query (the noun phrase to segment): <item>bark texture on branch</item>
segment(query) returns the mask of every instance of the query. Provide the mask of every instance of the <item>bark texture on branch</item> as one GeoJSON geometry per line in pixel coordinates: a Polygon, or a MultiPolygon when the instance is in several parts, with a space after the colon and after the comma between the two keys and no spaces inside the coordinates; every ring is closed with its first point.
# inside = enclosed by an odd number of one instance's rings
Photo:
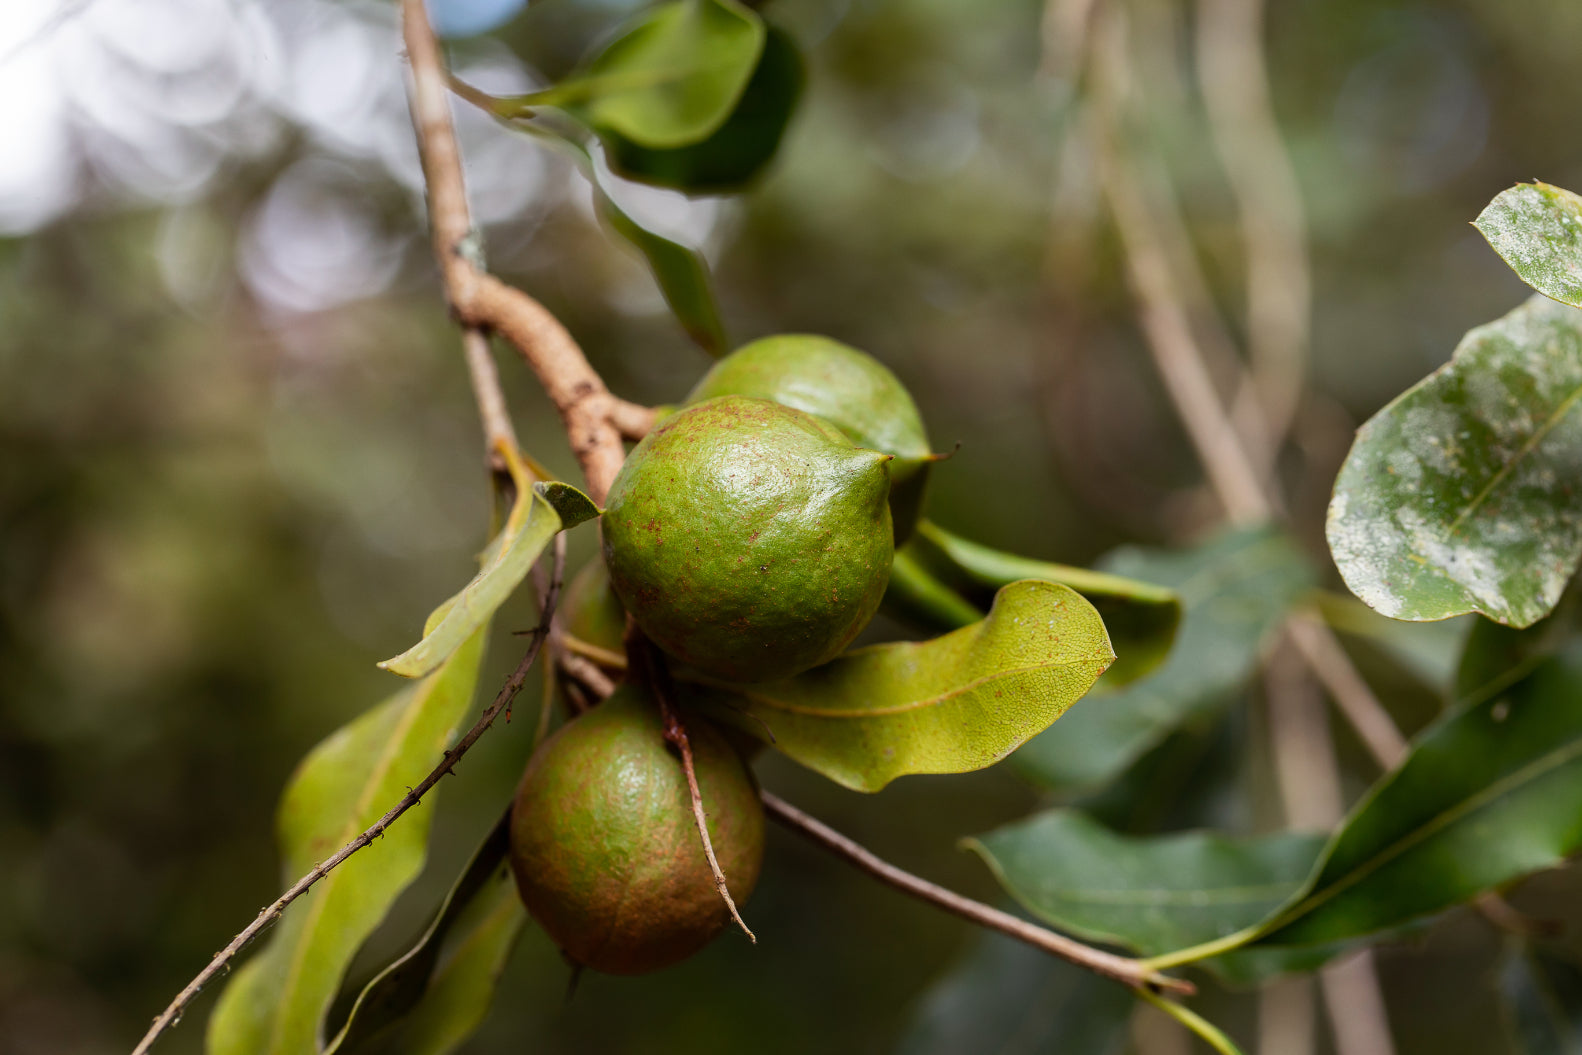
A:
{"type": "Polygon", "coordinates": [[[463,326],[498,333],[518,349],[557,409],[593,500],[601,506],[624,457],[622,436],[645,426],[631,404],[615,399],[565,327],[534,298],[485,272],[467,201],[462,164],[451,115],[448,78],[438,43],[421,0],[403,0],[404,37],[412,72],[412,110],[428,194],[434,250],[452,312],[463,326]]]}

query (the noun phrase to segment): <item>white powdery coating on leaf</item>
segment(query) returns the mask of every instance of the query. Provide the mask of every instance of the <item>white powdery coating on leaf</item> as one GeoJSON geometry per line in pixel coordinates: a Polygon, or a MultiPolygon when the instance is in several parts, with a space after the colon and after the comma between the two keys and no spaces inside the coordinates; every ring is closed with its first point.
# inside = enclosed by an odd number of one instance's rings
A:
{"type": "Polygon", "coordinates": [[[1558,187],[1539,183],[1518,185],[1498,195],[1475,221],[1475,226],[1524,281],[1547,296],[1574,306],[1582,306],[1582,197],[1558,187]]]}
{"type": "Polygon", "coordinates": [[[1339,477],[1326,528],[1332,553],[1349,587],[1372,607],[1395,618],[1436,619],[1475,610],[1519,626],[1535,621],[1554,606],[1582,551],[1582,521],[1575,492],[1582,483],[1582,429],[1574,409],[1582,399],[1582,313],[1536,296],[1503,319],[1468,333],[1450,364],[1398,398],[1365,425],[1339,477]]]}

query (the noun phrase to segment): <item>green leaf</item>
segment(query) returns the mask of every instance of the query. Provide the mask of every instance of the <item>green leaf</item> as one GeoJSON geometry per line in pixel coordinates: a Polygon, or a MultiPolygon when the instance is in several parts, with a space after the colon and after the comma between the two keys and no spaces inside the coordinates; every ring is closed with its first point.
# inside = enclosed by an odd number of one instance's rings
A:
{"type": "Polygon", "coordinates": [[[1465,642],[1456,674],[1454,698],[1458,700],[1483,699],[1520,681],[1543,659],[1554,654],[1573,638],[1582,615],[1582,590],[1574,584],[1566,589],[1551,615],[1527,627],[1517,629],[1474,616],[1475,623],[1465,642]]]}
{"type": "Polygon", "coordinates": [[[591,185],[597,213],[613,233],[634,247],[643,257],[671,310],[691,338],[710,354],[722,357],[730,346],[720,316],[707,262],[698,252],[659,235],[638,223],[615,203],[601,181],[591,152],[578,132],[523,119],[522,100],[490,96],[454,79],[452,87],[466,98],[506,122],[511,129],[534,136],[570,157],[591,185]]]}
{"type": "Polygon", "coordinates": [[[568,111],[597,131],[615,133],[641,146],[656,149],[678,148],[703,141],[724,124],[748,85],[765,44],[766,30],[760,17],[734,0],[671,0],[640,13],[583,71],[548,89],[516,100],[521,107],[556,106],[568,111]]]}
{"type": "Polygon", "coordinates": [[[1400,768],[1384,777],[1355,808],[1326,848],[1316,873],[1290,902],[1257,926],[1214,944],[1155,958],[1156,966],[1188,962],[1232,949],[1252,953],[1330,946],[1397,930],[1531,873],[1558,864],[1582,846],[1582,640],[1574,640],[1554,655],[1542,660],[1525,679],[1460,705],[1421,735],[1400,768]]]}
{"type": "Polygon", "coordinates": [[[638,250],[650,268],[670,309],[689,336],[704,350],[717,357],[725,355],[729,345],[717,304],[708,265],[698,252],[658,235],[639,224],[617,206],[589,174],[594,183],[596,203],[599,214],[614,232],[638,250]]]}
{"type": "Polygon", "coordinates": [[[975,600],[1011,582],[1026,579],[1038,579],[1065,584],[1085,596],[1099,611],[1117,651],[1117,661],[1100,682],[1101,692],[1144,676],[1164,660],[1175,638],[1182,612],[1181,599],[1169,586],[1115,574],[1047,562],[998,551],[953,534],[926,519],[919,522],[916,535],[900,552],[947,586],[975,600]]]}
{"type": "Polygon", "coordinates": [[[1204,831],[1142,838],[1116,834],[1076,809],[1054,809],[963,843],[984,860],[1008,892],[1034,915],[1086,939],[1122,945],[1149,956],[1217,940],[1259,923],[1301,889],[1325,844],[1324,835],[1286,833],[1237,838],[1204,831]]]}
{"type": "Polygon", "coordinates": [[[655,149],[638,143],[614,130],[606,129],[599,131],[611,169],[628,178],[694,193],[716,193],[740,188],[758,175],[773,158],[800,97],[805,81],[804,63],[792,38],[782,30],[770,25],[753,75],[727,120],[707,138],[691,145],[668,149],[655,149]]]}
{"type": "MultiPolygon", "coordinates": [[[[392,825],[385,835],[346,860],[288,907],[265,949],[246,963],[226,987],[208,1027],[208,1049],[211,1055],[298,1055],[319,1050],[324,1017],[355,952],[422,867],[433,806],[433,793],[392,825]]],[[[304,758],[283,796],[277,822],[286,883],[293,882],[370,826],[436,766],[472,701],[487,627],[479,627],[435,672],[327,737],[304,758]]]]}
{"type": "Polygon", "coordinates": [[[1498,987],[1507,1016],[1514,1050],[1522,1055],[1582,1055],[1582,972],[1576,964],[1536,951],[1517,948],[1509,952],[1501,965],[1498,977],[1498,987]]]}
{"type": "Polygon", "coordinates": [[[1474,225],[1524,282],[1554,300],[1582,308],[1582,197],[1559,187],[1537,182],[1517,185],[1499,194],[1474,221],[1474,225]]]}
{"type": "Polygon", "coordinates": [[[379,973],[361,992],[343,1029],[327,1050],[344,1055],[376,1051],[395,1024],[406,1021],[400,1050],[437,1054],[453,1050],[478,1026],[492,998],[495,980],[526,919],[505,863],[509,845],[508,811],[494,826],[444,900],[434,920],[414,946],[379,973]]]}
{"type": "Polygon", "coordinates": [[[900,775],[923,773],[957,773],[987,767],[1057,719],[1084,694],[1114,658],[1103,624],[1093,607],[1067,586],[1029,580],[1002,588],[987,619],[930,641],[890,643],[859,649],[789,680],[761,685],[730,686],[684,672],[689,696],[723,721],[769,741],[778,751],[846,787],[875,792],[900,775]]]}
{"type": "Polygon", "coordinates": [[[1062,789],[1093,787],[1107,782],[1174,730],[1225,705],[1251,675],[1268,635],[1312,583],[1312,570],[1295,544],[1272,528],[1252,528],[1226,534],[1195,550],[1167,552],[1128,548],[1113,553],[1105,564],[1117,573],[1174,587],[1186,609],[1179,637],[1165,664],[1149,677],[1094,699],[1016,753],[1016,769],[1049,788],[1062,789]]]}
{"type": "Polygon", "coordinates": [[[1003,935],[986,931],[976,942],[969,953],[924,994],[899,1043],[896,1055],[957,1055],[968,1052],[1026,1055],[1121,1055],[1127,1046],[1127,1025],[1134,1002],[1130,992],[1122,986],[1003,935]]]}
{"type": "Polygon", "coordinates": [[[562,530],[569,530],[601,515],[603,511],[584,493],[573,485],[556,480],[533,483],[533,490],[548,502],[560,518],[562,530]]]}
{"type": "Polygon", "coordinates": [[[1383,931],[1464,902],[1530,872],[1556,865],[1582,844],[1582,641],[1543,662],[1518,685],[1456,710],[1422,736],[1400,768],[1388,776],[1363,800],[1337,835],[1307,893],[1262,929],[1261,945],[1321,944],[1383,931]]]}
{"type": "Polygon", "coordinates": [[[1359,598],[1387,616],[1409,620],[1435,620],[1474,611],[1513,626],[1528,626],[1552,609],[1582,554],[1582,516],[1576,487],[1582,480],[1582,417],[1574,413],[1582,388],[1582,312],[1537,295],[1503,318],[1466,334],[1450,363],[1391,402],[1361,428],[1337,480],[1327,523],[1328,542],[1344,581],[1359,598]]]}
{"type": "Polygon", "coordinates": [[[485,552],[479,573],[459,592],[428,618],[421,641],[405,652],[378,665],[383,668],[408,678],[424,677],[442,665],[479,627],[484,626],[527,575],[555,533],[599,514],[597,507],[577,489],[565,483],[531,484],[519,461],[512,464],[518,495],[504,527],[485,552]],[[571,521],[564,521],[556,506],[566,509],[571,521]]]}

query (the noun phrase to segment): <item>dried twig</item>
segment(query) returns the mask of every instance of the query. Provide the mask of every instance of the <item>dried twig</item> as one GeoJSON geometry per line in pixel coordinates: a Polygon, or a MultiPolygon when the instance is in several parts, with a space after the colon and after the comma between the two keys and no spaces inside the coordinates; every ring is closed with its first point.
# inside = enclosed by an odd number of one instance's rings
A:
{"type": "Polygon", "coordinates": [[[1095,949],[1063,935],[940,887],[881,859],[866,848],[767,791],[761,793],[767,814],[776,821],[890,886],[983,927],[994,930],[1133,988],[1189,994],[1196,991],[1189,981],[1164,975],[1144,966],[1141,962],[1095,949]]]}
{"type": "MultiPolygon", "coordinates": [[[[132,1054],[141,1055],[149,1051],[160,1035],[177,1023],[186,1007],[212,979],[227,968],[228,964],[251,940],[277,920],[284,909],[345,860],[383,834],[388,827],[420,801],[452,769],[510,704],[522,687],[547,637],[548,618],[531,632],[532,640],[526,652],[495,698],[469,730],[444,755],[437,766],[370,827],[295,882],[282,896],[262,910],[252,923],[232,939],[180,993],[155,1020],[132,1054]]],[[[554,570],[542,610],[551,615],[557,606],[564,575],[564,536],[558,536],[554,554],[554,570]]]]}

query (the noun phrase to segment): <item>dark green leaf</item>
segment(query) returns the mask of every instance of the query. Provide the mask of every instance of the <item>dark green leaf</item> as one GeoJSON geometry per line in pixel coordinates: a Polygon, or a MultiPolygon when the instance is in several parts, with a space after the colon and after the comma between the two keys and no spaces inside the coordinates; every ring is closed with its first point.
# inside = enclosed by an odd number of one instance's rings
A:
{"type": "MultiPolygon", "coordinates": [[[[287,909],[264,949],[241,968],[226,987],[209,1023],[208,1048],[211,1055],[298,1055],[319,1050],[324,1017],[354,954],[423,865],[434,800],[432,792],[378,839],[328,874],[287,909]]],[[[326,738],[305,757],[283,796],[277,820],[286,883],[293,882],[368,827],[434,768],[470,706],[487,629],[481,625],[435,672],[326,738]]]]}
{"type": "Polygon", "coordinates": [[[1186,962],[1242,945],[1249,952],[1332,945],[1392,931],[1469,900],[1532,872],[1558,864],[1582,845],[1582,641],[1573,641],[1556,654],[1541,661],[1523,681],[1462,704],[1421,735],[1401,767],[1384,778],[1355,808],[1327,847],[1316,875],[1290,903],[1259,925],[1212,948],[1202,948],[1160,958],[1167,963],[1186,962]]]}
{"type": "Polygon", "coordinates": [[[1336,482],[1327,528],[1330,549],[1347,584],[1364,602],[1394,619],[1434,620],[1474,611],[1513,626],[1528,626],[1552,609],[1582,554],[1582,418],[1574,412],[1582,387],[1582,312],[1537,295],[1503,318],[1466,334],[1451,362],[1391,402],[1361,428],[1336,482]]]}
{"type": "Polygon", "coordinates": [[[734,0],[670,0],[643,11],[579,73],[546,90],[514,100],[520,110],[552,105],[566,110],[599,132],[612,132],[646,148],[669,149],[701,142],[718,129],[727,119],[750,80],[764,46],[766,30],[760,17],[734,0]]]}
{"type": "Polygon", "coordinates": [[[1198,549],[1177,553],[1126,548],[1113,554],[1105,565],[1115,573],[1174,587],[1186,609],[1178,640],[1164,665],[1147,678],[1108,694],[1098,695],[1016,753],[1016,768],[1047,787],[1065,789],[1096,786],[1108,781],[1173,730],[1225,705],[1251,675],[1268,634],[1313,582],[1304,556],[1290,540],[1270,528],[1256,528],[1229,533],[1198,549]]]}
{"type": "Polygon", "coordinates": [[[1499,971],[1498,985],[1507,1015],[1514,1049],[1522,1055],[1582,1055],[1582,972],[1577,965],[1542,953],[1518,948],[1508,953],[1499,971]]]}
{"type": "Polygon", "coordinates": [[[1126,988],[1010,938],[991,932],[980,935],[969,954],[926,992],[904,1032],[896,1055],[958,1055],[969,1052],[979,1055],[1118,1055],[1125,1050],[1133,999],[1126,988]]]}
{"type": "MultiPolygon", "coordinates": [[[[428,617],[421,640],[402,654],[377,665],[408,678],[424,677],[437,669],[494,614],[524,580],[552,537],[565,526],[555,506],[545,496],[545,491],[533,485],[530,474],[512,451],[508,461],[516,488],[516,500],[504,526],[485,551],[479,572],[464,588],[428,617]]],[[[578,516],[598,508],[571,485],[557,484],[550,492],[578,516]]]]}
{"type": "Polygon", "coordinates": [[[1482,212],[1473,224],[1524,282],[1549,297],[1572,306],[1582,307],[1582,197],[1562,188],[1542,183],[1519,184],[1499,194],[1482,212]]]}
{"type": "Polygon", "coordinates": [[[560,518],[562,530],[569,530],[601,515],[602,511],[587,495],[574,486],[562,481],[552,481],[533,483],[533,489],[552,506],[560,518]]]}
{"type": "Polygon", "coordinates": [[[417,943],[382,971],[361,992],[342,1031],[327,1050],[347,1055],[374,1050],[394,1025],[413,1015],[404,1036],[410,1040],[418,1021],[435,1020],[420,1030],[443,1033],[455,1043],[445,1046],[404,1044],[405,1050],[448,1051],[474,1029],[493,994],[491,967],[497,973],[525,918],[516,897],[513,880],[505,866],[509,844],[508,812],[492,829],[444,900],[437,915],[417,943]],[[471,994],[457,993],[453,977],[472,976],[481,971],[483,976],[471,994]],[[514,916],[498,908],[502,902],[515,910],[514,916]],[[449,945],[450,955],[441,966],[441,952],[449,945]]]}
{"type": "Polygon", "coordinates": [[[733,687],[684,673],[690,697],[722,720],[758,737],[772,737],[771,745],[794,760],[849,788],[873,792],[905,774],[966,772],[991,765],[1061,716],[1093,683],[1114,658],[1101,620],[1092,606],[1068,587],[1030,580],[1004,587],[987,619],[930,641],[882,644],[858,649],[785,682],[733,687]]]}
{"type": "Polygon", "coordinates": [[[1181,601],[1174,589],[1151,581],[1032,559],[998,551],[953,534],[926,519],[918,523],[916,536],[900,551],[943,584],[976,601],[1009,582],[1037,578],[1070,586],[1089,600],[1101,614],[1117,652],[1117,661],[1100,683],[1100,692],[1139,678],[1161,663],[1173,643],[1181,617],[1181,601]]]}
{"type": "Polygon", "coordinates": [[[628,178],[694,193],[715,193],[739,188],[757,176],[774,156],[803,89],[805,74],[803,61],[793,40],[784,31],[769,25],[763,50],[750,81],[726,122],[700,143],[671,149],[656,149],[644,146],[610,129],[600,133],[611,169],[628,178]]]}
{"type": "Polygon", "coordinates": [[[1582,590],[1573,584],[1562,596],[1551,615],[1525,628],[1514,628],[1477,617],[1463,648],[1456,674],[1454,698],[1459,701],[1483,699],[1520,681],[1544,658],[1555,653],[1575,635],[1582,612],[1582,590]]]}
{"type": "Polygon", "coordinates": [[[1093,940],[1119,944],[1150,956],[1220,939],[1258,923],[1296,894],[1310,874],[1325,842],[1323,835],[1284,833],[1238,839],[1205,831],[1140,838],[1116,834],[1077,810],[1055,809],[963,843],[982,857],[1008,892],[1031,912],[1060,928],[1093,940]]]}

